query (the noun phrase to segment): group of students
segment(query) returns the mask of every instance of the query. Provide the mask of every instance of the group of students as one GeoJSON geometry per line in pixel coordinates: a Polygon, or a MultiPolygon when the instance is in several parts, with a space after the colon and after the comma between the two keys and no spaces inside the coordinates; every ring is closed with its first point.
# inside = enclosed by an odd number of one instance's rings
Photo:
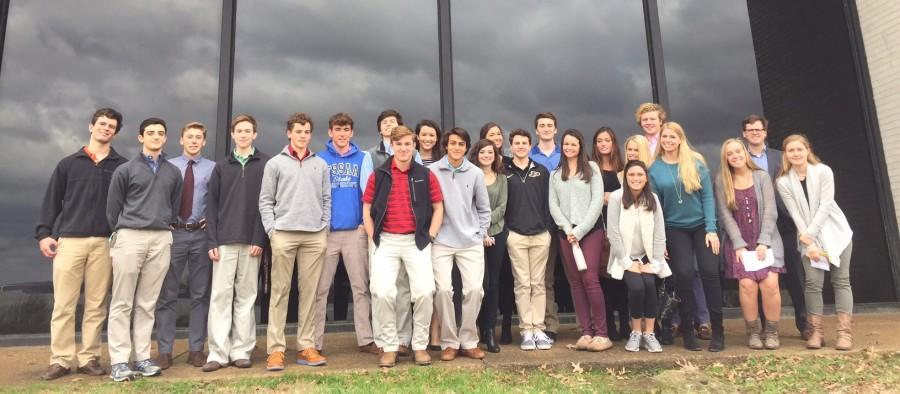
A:
{"type": "MultiPolygon", "coordinates": [[[[553,287],[556,256],[560,254],[581,333],[574,348],[597,352],[611,348],[612,309],[631,321],[619,328],[629,351],[659,352],[673,341],[671,321],[658,322],[658,285],[664,280],[675,284],[684,348],[701,350],[694,331],[697,309],[708,309],[709,351],[725,350],[718,254],[724,255],[726,277],[737,279],[750,348],[778,349],[779,275],[792,255],[804,280],[805,319],[797,317],[809,349],[824,346],[821,291],[826,270],[830,270],[838,311],[837,349],[850,349],[852,302],[849,275],[852,232],[834,198],[833,173],[816,158],[806,137],[794,134],[784,139],[784,154],[766,145],[767,120],[754,114],[743,121],[743,139],[728,139],[721,148],[721,170],[713,182],[704,158],[692,148],[681,125],[666,120],[666,111],[656,103],[640,104],[634,116],[645,133],[627,138],[621,154],[614,130],[600,127],[589,142],[579,130],[567,129],[556,145],[557,118],[549,111],[535,116],[536,144],[527,130],[515,129],[505,138],[498,124],[486,123],[476,141],[461,127],[442,132],[436,121],[423,120],[412,131],[396,110],[384,110],[376,121],[382,140],[366,151],[353,142],[354,121],[346,112],[333,115],[328,122],[328,142],[318,154],[310,150],[314,122],[307,114],[293,113],[286,122],[287,145],[271,158],[253,145],[258,127],[252,115],[237,115],[229,125],[234,150],[217,163],[202,157],[207,128],[194,121],[181,128],[182,155],[169,160],[162,151],[167,138],[167,123],[158,117],[144,120],[137,131],[142,153],[128,161],[110,146],[121,127],[122,115],[112,108],[97,109],[89,125],[89,143],[57,164],[45,195],[36,234],[42,254],[53,259],[54,306],[51,321],[51,360],[43,379],[56,379],[76,369],[93,377],[107,374],[99,362],[101,329],[109,311],[108,341],[113,381],[156,375],[172,365],[177,296],[183,279],[188,283],[191,305],[187,362],[209,373],[229,365],[248,369],[256,342],[255,305],[261,276],[269,289],[266,368],[274,372],[285,368],[287,306],[295,263],[299,296],[295,363],[312,366],[324,365],[324,328],[327,299],[339,260],[346,266],[354,303],[353,318],[359,351],[379,355],[378,366],[393,367],[399,356],[410,356],[417,365],[431,364],[430,350],[440,350],[440,360],[486,357],[480,343],[490,352],[501,351],[493,333],[501,309],[507,328],[512,308],[502,306],[504,289],[514,294],[523,350],[551,349],[558,329],[553,287]],[[75,311],[83,284],[82,350],[75,352],[75,311]],[[454,309],[453,266],[461,276],[461,303],[454,309]],[[159,350],[153,361],[149,341],[155,324],[159,350]],[[260,272],[263,255],[272,256],[269,272],[260,272]]],[[[512,342],[505,331],[500,342],[512,342]]]]}

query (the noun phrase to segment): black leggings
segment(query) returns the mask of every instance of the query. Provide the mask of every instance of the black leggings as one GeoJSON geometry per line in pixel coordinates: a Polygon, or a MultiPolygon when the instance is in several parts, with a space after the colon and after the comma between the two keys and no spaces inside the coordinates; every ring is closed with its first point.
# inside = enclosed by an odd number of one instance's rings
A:
{"type": "Polygon", "coordinates": [[[715,326],[721,327],[722,321],[722,294],[718,259],[706,245],[705,241],[706,233],[702,224],[692,229],[666,228],[666,243],[670,258],[670,263],[676,286],[676,293],[682,301],[679,309],[683,327],[691,327],[694,321],[696,302],[693,292],[693,285],[696,273],[693,262],[695,257],[706,297],[711,323],[715,326]]]}
{"type": "Polygon", "coordinates": [[[637,273],[629,271],[624,271],[623,279],[628,289],[628,300],[630,311],[630,316],[632,319],[651,318],[655,318],[657,313],[657,299],[655,281],[656,275],[644,273],[637,273]]]}
{"type": "Polygon", "coordinates": [[[496,325],[500,292],[501,265],[506,257],[508,230],[506,229],[494,236],[495,244],[490,247],[485,247],[484,257],[485,263],[485,268],[483,282],[484,297],[482,301],[482,305],[476,321],[481,330],[493,329],[496,325]]]}

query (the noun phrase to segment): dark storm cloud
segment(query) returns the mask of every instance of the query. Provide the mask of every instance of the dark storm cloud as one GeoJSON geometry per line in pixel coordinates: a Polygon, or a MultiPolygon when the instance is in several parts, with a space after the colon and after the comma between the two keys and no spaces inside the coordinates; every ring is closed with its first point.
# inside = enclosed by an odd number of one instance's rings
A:
{"type": "Polygon", "coordinates": [[[651,98],[648,64],[641,3],[630,1],[566,1],[562,2],[520,1],[485,2],[466,0],[453,2],[454,66],[457,123],[474,131],[487,121],[497,121],[507,130],[520,127],[532,131],[534,114],[548,110],[558,116],[560,130],[576,127],[588,135],[601,125],[610,125],[621,134],[627,135],[637,131],[631,114],[636,105],[651,98]]]}
{"type": "Polygon", "coordinates": [[[50,2],[15,1],[10,6],[0,83],[0,125],[4,138],[0,168],[0,214],[6,219],[0,229],[0,269],[8,273],[0,283],[48,280],[50,266],[39,254],[32,238],[39,204],[51,172],[60,158],[74,152],[88,140],[87,128],[94,109],[112,105],[125,115],[124,125],[114,144],[119,152],[130,157],[138,154],[137,125],[145,117],[158,116],[168,120],[170,135],[167,152],[179,155],[178,134],[180,126],[190,120],[199,120],[214,128],[216,102],[221,3],[214,1],[183,2],[179,1],[96,1],[50,2]]]}
{"type": "Polygon", "coordinates": [[[682,124],[690,139],[705,156],[712,167],[718,168],[720,147],[723,140],[740,135],[740,121],[749,113],[762,113],[762,106],[746,2],[737,0],[717,1],[682,0],[660,2],[659,7],[670,102],[671,118],[682,124]]]}
{"type": "Polygon", "coordinates": [[[312,149],[321,149],[327,139],[327,120],[332,114],[342,111],[347,112],[355,119],[355,141],[365,149],[377,141],[376,116],[384,109],[395,108],[403,114],[406,122],[412,124],[425,117],[436,119],[440,112],[438,68],[437,14],[435,2],[412,0],[385,2],[340,1],[291,1],[267,2],[264,8],[250,2],[238,3],[238,28],[236,36],[234,111],[252,113],[260,122],[260,135],[256,142],[265,152],[274,153],[285,145],[284,122],[291,113],[301,111],[311,114],[315,125],[312,149]]]}

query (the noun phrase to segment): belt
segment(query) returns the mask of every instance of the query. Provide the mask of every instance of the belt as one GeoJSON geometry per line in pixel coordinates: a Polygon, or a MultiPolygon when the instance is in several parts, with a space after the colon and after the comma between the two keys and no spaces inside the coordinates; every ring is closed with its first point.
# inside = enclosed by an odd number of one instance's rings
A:
{"type": "Polygon", "coordinates": [[[173,226],[177,229],[182,229],[188,231],[192,231],[199,230],[204,228],[206,223],[205,220],[195,223],[177,223],[173,226]]]}

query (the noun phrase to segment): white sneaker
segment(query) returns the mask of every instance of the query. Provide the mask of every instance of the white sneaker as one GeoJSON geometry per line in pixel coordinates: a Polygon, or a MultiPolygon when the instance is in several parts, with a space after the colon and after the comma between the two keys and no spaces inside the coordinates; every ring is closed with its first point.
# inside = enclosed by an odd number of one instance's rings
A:
{"type": "Polygon", "coordinates": [[[654,353],[662,352],[663,350],[661,345],[656,338],[654,333],[647,333],[642,335],[644,346],[649,352],[654,353]]]}
{"type": "Polygon", "coordinates": [[[640,350],[642,337],[642,332],[632,331],[627,342],[625,346],[625,350],[631,352],[637,352],[640,350]]]}
{"type": "Polygon", "coordinates": [[[539,331],[534,334],[534,341],[537,349],[542,350],[550,350],[552,347],[552,341],[543,331],[539,331]]]}
{"type": "Polygon", "coordinates": [[[522,350],[528,351],[537,349],[534,333],[530,331],[526,331],[522,333],[522,341],[520,347],[521,351],[522,350]]]}

